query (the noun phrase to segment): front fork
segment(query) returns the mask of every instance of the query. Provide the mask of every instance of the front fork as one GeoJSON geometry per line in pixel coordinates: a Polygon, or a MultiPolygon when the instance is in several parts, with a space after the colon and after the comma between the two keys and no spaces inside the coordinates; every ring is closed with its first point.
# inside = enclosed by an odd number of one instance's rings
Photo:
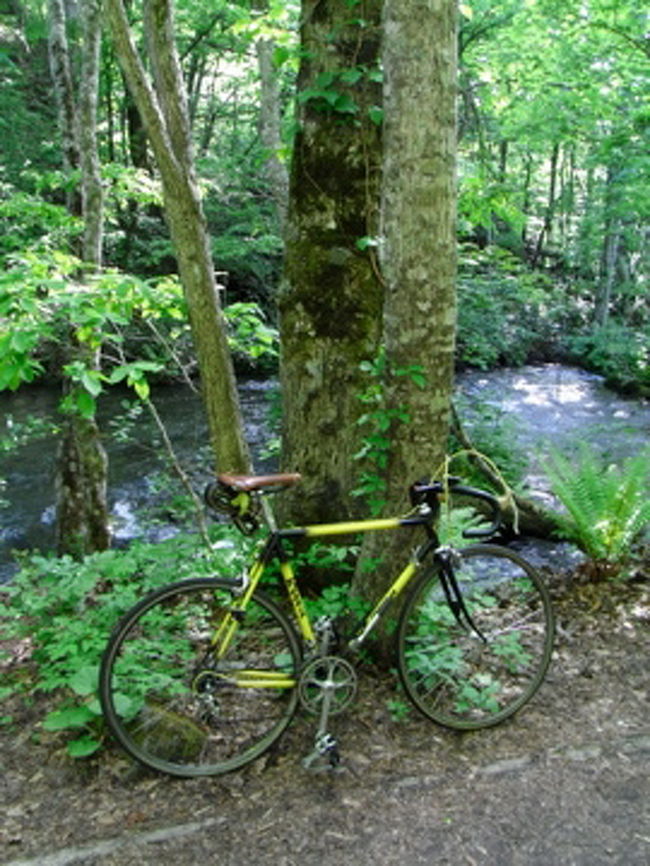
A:
{"type": "Polygon", "coordinates": [[[436,560],[440,565],[440,578],[447,603],[457,622],[464,629],[470,628],[483,643],[488,642],[472,618],[466,606],[461,588],[458,582],[455,569],[459,568],[462,562],[461,554],[456,550],[450,547],[440,547],[435,551],[434,556],[436,560]]]}

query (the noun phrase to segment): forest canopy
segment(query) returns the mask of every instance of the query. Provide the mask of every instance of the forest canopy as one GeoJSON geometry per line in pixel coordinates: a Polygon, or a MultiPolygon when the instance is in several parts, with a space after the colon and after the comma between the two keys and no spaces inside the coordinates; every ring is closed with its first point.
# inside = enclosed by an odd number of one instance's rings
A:
{"type": "MultiPolygon", "coordinates": [[[[595,0],[585,3],[544,0],[473,1],[460,6],[459,49],[459,240],[461,244],[458,362],[482,367],[556,353],[575,358],[627,386],[647,385],[646,363],[649,172],[646,14],[637,4],[595,0]],[[489,337],[476,325],[487,315],[497,326],[489,337]],[[518,324],[522,307],[533,325],[525,335],[518,324]]],[[[185,81],[198,169],[215,264],[229,274],[228,301],[257,302],[272,323],[282,247],[277,186],[272,171],[289,162],[295,126],[294,100],[298,62],[298,3],[286,0],[267,3],[219,2],[207,5],[178,0],[176,20],[177,44],[185,81]],[[278,129],[272,152],[262,133],[263,90],[272,78],[278,129]],[[270,64],[260,65],[260,46],[270,46],[270,64]]],[[[44,254],[43,269],[52,252],[78,253],[81,225],[63,206],[77,175],[65,173],[48,57],[49,20],[44,2],[5,0],[0,13],[0,116],[3,143],[0,170],[0,250],[7,277],[24,266],[24,255],[44,254]]],[[[161,190],[138,115],[124,83],[110,41],[103,36],[98,97],[98,144],[105,198],[104,264],[145,279],[172,273],[176,267],[161,209],[161,190]]],[[[65,3],[74,77],[79,78],[80,27],[78,3],[65,3]]],[[[323,79],[318,93],[300,97],[335,101],[337,83],[323,79]]],[[[137,36],[143,23],[135,5],[131,26],[137,36]]],[[[381,124],[381,105],[375,105],[372,118],[381,124]]],[[[350,81],[363,73],[353,66],[347,73],[350,81]]]]}

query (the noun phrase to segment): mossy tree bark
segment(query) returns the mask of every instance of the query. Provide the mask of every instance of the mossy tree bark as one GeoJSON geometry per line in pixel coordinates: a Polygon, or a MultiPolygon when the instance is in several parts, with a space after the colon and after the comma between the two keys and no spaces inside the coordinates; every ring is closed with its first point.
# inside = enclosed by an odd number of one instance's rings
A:
{"type": "MultiPolygon", "coordinates": [[[[408,510],[407,488],[414,480],[437,473],[446,454],[453,372],[455,321],[456,208],[455,177],[456,130],[456,4],[451,0],[384,0],[384,170],[382,190],[382,268],[386,282],[383,327],[386,358],[385,411],[391,419],[390,442],[384,474],[387,514],[403,513],[408,510]],[[409,420],[399,418],[405,412],[409,420]]],[[[356,592],[371,598],[382,592],[397,563],[404,564],[404,547],[412,542],[398,533],[367,535],[355,581],[356,592]],[[363,568],[369,557],[373,563],[373,569],[363,568]]]]}
{"type": "Polygon", "coordinates": [[[233,368],[227,341],[224,319],[220,309],[207,230],[194,169],[186,96],[174,40],[173,7],[171,0],[144,0],[143,6],[148,58],[151,64],[153,84],[149,79],[132,37],[123,0],[105,0],[114,46],[127,83],[144,123],[162,180],[166,217],[188,306],[191,329],[201,377],[201,386],[216,465],[220,472],[247,472],[250,468],[250,458],[244,437],[233,368]]]}
{"type": "Polygon", "coordinates": [[[344,518],[354,512],[355,501],[350,496],[358,470],[352,457],[359,446],[356,423],[363,408],[357,397],[362,386],[359,362],[375,357],[380,336],[382,289],[371,247],[363,248],[362,239],[376,235],[380,176],[380,131],[373,116],[381,99],[378,69],[381,0],[364,0],[353,6],[346,0],[302,0],[301,61],[298,83],[298,126],[291,169],[284,272],[279,298],[281,334],[281,376],[283,403],[283,468],[303,472],[304,483],[281,499],[287,518],[307,522],[344,518]]]}

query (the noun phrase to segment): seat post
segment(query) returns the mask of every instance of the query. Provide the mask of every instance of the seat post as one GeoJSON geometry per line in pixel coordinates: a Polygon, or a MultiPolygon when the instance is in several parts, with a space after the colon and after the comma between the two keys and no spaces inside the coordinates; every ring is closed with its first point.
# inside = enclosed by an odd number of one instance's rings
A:
{"type": "Polygon", "coordinates": [[[260,495],[260,500],[262,512],[265,520],[271,532],[274,533],[277,531],[277,525],[274,513],[268,498],[263,495],[260,495]]]}

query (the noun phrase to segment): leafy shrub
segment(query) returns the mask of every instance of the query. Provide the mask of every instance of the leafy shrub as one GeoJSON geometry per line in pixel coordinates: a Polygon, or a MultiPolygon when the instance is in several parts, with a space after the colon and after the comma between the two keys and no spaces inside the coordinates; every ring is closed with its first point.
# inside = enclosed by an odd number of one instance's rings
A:
{"type": "MultiPolygon", "coordinates": [[[[104,271],[81,282],[78,278],[80,263],[75,257],[55,252],[25,250],[8,258],[6,270],[0,277],[0,390],[16,388],[49,372],[61,373],[57,347],[67,339],[70,329],[74,327],[77,341],[93,349],[103,345],[104,370],[98,371],[78,361],[63,367],[63,373],[75,383],[74,397],[79,411],[88,417],[95,411],[95,401],[106,385],[126,382],[143,399],[149,395],[148,378],[155,373],[171,376],[179,375],[180,367],[192,369],[194,355],[190,340],[185,301],[178,279],[172,275],[149,282],[114,271],[104,271]]],[[[260,308],[254,303],[237,303],[225,308],[230,348],[236,357],[257,363],[263,358],[274,362],[277,356],[277,335],[275,330],[264,322],[260,308]]]]}
{"type": "Polygon", "coordinates": [[[545,357],[558,329],[561,306],[556,300],[553,286],[548,277],[530,272],[521,261],[507,251],[494,247],[482,250],[470,245],[463,245],[459,262],[458,299],[457,361],[461,364],[485,369],[501,364],[518,365],[533,357],[545,357]]]}
{"type": "Polygon", "coordinates": [[[626,460],[619,465],[609,464],[583,447],[577,461],[554,452],[544,466],[551,481],[552,491],[566,508],[567,514],[559,518],[560,535],[575,543],[594,560],[612,564],[622,563],[629,557],[632,545],[650,522],[650,502],[647,497],[648,482],[650,478],[650,450],[626,460]]]}
{"type": "Polygon", "coordinates": [[[135,543],[127,550],[112,550],[91,555],[81,563],[66,557],[57,559],[36,555],[25,557],[19,574],[0,593],[0,629],[6,641],[27,641],[31,647],[30,674],[26,680],[22,667],[19,675],[7,678],[0,693],[0,699],[15,693],[39,691],[56,695],[56,707],[43,721],[47,730],[71,730],[75,735],[67,748],[74,757],[90,754],[100,748],[103,724],[96,692],[99,661],[110,632],[120,616],[148,591],[172,581],[197,576],[235,576],[241,569],[243,548],[239,537],[236,546],[232,539],[234,530],[217,526],[214,531],[215,550],[209,554],[196,537],[187,536],[156,544],[135,543]]]}
{"type": "Polygon", "coordinates": [[[650,394],[650,341],[646,332],[632,329],[611,320],[607,325],[584,335],[574,337],[570,342],[570,349],[577,362],[605,376],[608,383],[622,389],[646,394],[650,394]]]}
{"type": "Polygon", "coordinates": [[[82,227],[81,221],[73,216],[62,206],[50,203],[37,195],[18,191],[7,185],[0,185],[0,257],[33,245],[43,248],[65,247],[80,234],[82,227]]]}

